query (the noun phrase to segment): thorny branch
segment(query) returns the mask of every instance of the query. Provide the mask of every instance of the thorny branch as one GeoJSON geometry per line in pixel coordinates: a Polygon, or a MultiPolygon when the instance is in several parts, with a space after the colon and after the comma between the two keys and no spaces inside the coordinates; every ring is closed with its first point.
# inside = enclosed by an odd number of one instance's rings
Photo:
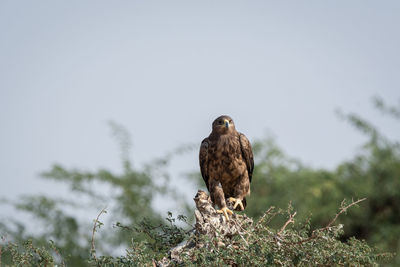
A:
{"type": "Polygon", "coordinates": [[[294,214],[289,214],[289,218],[288,220],[282,227],[278,233],[278,235],[282,235],[281,234],[290,223],[294,223],[294,219],[293,219],[297,213],[297,212],[292,213],[294,214]]]}
{"type": "MultiPolygon", "coordinates": [[[[240,231],[237,232],[241,238],[245,243],[247,247],[249,247],[249,243],[247,241],[240,232],[240,231]]],[[[243,231],[248,234],[250,234],[244,229],[243,228],[243,227],[235,221],[234,220],[235,225],[243,231]]]]}
{"type": "MultiPolygon", "coordinates": [[[[222,215],[217,214],[209,197],[205,192],[199,190],[195,199],[196,206],[195,215],[196,221],[195,228],[191,236],[184,242],[170,249],[167,256],[160,260],[150,260],[149,265],[155,267],[169,267],[179,265],[185,266],[200,263],[200,265],[220,265],[237,266],[237,261],[243,262],[243,255],[246,255],[246,265],[254,265],[256,261],[260,266],[260,262],[271,265],[293,265],[292,256],[297,259],[298,252],[304,252],[303,256],[298,258],[302,265],[308,265],[312,264],[320,266],[345,265],[342,259],[331,259],[329,255],[333,246],[338,243],[337,234],[339,229],[333,226],[339,216],[348,209],[364,200],[353,201],[348,205],[344,201],[340,207],[326,226],[311,232],[298,230],[294,227],[292,231],[287,230],[290,225],[295,223],[296,212],[289,206],[286,212],[280,209],[276,211],[273,207],[267,210],[256,224],[245,215],[234,214],[228,222],[222,215]],[[279,228],[275,230],[266,225],[275,215],[285,215],[287,221],[279,228]],[[268,255],[273,255],[273,259],[265,259],[265,255],[268,250],[268,255]],[[329,256],[321,256],[319,247],[329,256]],[[292,246],[308,242],[309,246],[292,246]],[[253,259],[259,255],[261,259],[253,259]]],[[[358,263],[365,263],[365,258],[363,254],[359,255],[346,249],[347,244],[337,250],[338,255],[344,255],[346,260],[355,258],[358,263]]],[[[358,244],[357,251],[365,249],[358,244]]],[[[368,257],[373,257],[372,252],[368,252],[368,257]]]]}
{"type": "Polygon", "coordinates": [[[329,228],[337,219],[342,213],[347,211],[347,209],[354,205],[355,205],[367,199],[365,198],[361,199],[360,199],[355,202],[354,201],[350,204],[344,207],[341,207],[340,211],[336,215],[332,221],[323,229],[325,229],[329,228]]]}
{"type": "MultiPolygon", "coordinates": [[[[269,208],[258,221],[257,224],[261,224],[265,219],[268,214],[269,216],[271,212],[275,207],[273,207],[273,206],[269,208]]],[[[277,214],[276,212],[273,214],[272,215],[267,222],[267,223],[277,214]]]]}
{"type": "Polygon", "coordinates": [[[106,213],[106,208],[103,208],[98,215],[95,220],[94,223],[92,231],[91,244],[91,254],[94,260],[97,261],[96,255],[95,250],[96,252],[95,245],[95,237],[96,227],[98,227],[102,224],[99,221],[100,216],[104,213],[106,213]]]}
{"type": "Polygon", "coordinates": [[[342,206],[340,209],[340,210],[335,216],[328,224],[328,225],[322,228],[316,229],[312,231],[311,236],[305,239],[301,240],[297,242],[285,242],[286,244],[291,245],[295,245],[304,243],[309,241],[318,237],[316,233],[318,232],[316,231],[323,231],[328,230],[341,214],[347,211],[347,209],[367,199],[365,198],[361,199],[360,199],[354,202],[354,201],[348,205],[343,207],[343,203],[345,202],[342,202],[342,206]]]}

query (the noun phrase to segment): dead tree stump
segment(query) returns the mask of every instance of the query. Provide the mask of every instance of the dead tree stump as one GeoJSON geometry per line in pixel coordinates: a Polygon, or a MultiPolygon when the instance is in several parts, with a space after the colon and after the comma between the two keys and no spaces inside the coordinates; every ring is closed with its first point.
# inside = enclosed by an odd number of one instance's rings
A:
{"type": "Polygon", "coordinates": [[[194,231],[188,239],[176,247],[172,248],[169,252],[169,258],[165,258],[161,261],[157,262],[156,266],[164,267],[169,266],[171,261],[177,262],[181,262],[181,255],[184,253],[190,253],[191,250],[204,246],[198,237],[202,235],[206,235],[211,239],[215,240],[217,246],[225,246],[232,237],[239,234],[242,238],[245,232],[245,230],[248,226],[252,225],[253,221],[245,215],[241,215],[234,213],[228,221],[223,215],[216,212],[210,197],[207,193],[199,189],[194,199],[196,207],[194,213],[196,221],[194,231]]]}

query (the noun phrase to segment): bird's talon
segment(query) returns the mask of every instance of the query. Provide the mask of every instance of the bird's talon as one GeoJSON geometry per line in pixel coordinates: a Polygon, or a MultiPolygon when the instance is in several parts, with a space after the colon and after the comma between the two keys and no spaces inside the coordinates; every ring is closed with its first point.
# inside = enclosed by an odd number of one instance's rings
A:
{"type": "Polygon", "coordinates": [[[237,209],[235,208],[239,205],[242,211],[243,209],[244,211],[244,207],[242,201],[242,200],[231,197],[230,198],[229,196],[228,201],[235,203],[233,207],[233,209],[237,209]]]}
{"type": "Polygon", "coordinates": [[[236,198],[230,197],[228,199],[229,202],[235,202],[236,200],[236,198]]]}
{"type": "Polygon", "coordinates": [[[229,216],[228,214],[232,215],[234,213],[231,210],[226,207],[221,208],[223,209],[217,210],[217,213],[222,214],[225,216],[226,220],[230,221],[229,220],[229,216]]]}

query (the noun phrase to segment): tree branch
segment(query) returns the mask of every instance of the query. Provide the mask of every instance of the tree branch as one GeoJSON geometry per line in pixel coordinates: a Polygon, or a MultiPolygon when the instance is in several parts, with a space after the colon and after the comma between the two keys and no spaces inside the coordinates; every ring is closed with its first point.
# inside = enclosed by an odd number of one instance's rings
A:
{"type": "Polygon", "coordinates": [[[293,219],[297,213],[297,212],[292,213],[294,214],[289,214],[289,218],[288,220],[283,226],[278,233],[278,235],[282,235],[281,234],[290,223],[294,223],[294,219],[293,219]]]}
{"type": "Polygon", "coordinates": [[[322,229],[326,229],[330,227],[337,219],[342,213],[347,211],[347,209],[354,205],[355,205],[367,199],[365,198],[361,199],[360,199],[355,202],[354,201],[350,204],[344,207],[341,207],[340,211],[336,215],[330,223],[329,221],[329,224],[324,228],[322,229]]]}
{"type": "Polygon", "coordinates": [[[95,237],[96,227],[98,227],[102,224],[99,221],[100,216],[104,213],[106,213],[106,208],[103,208],[98,215],[95,220],[94,223],[92,231],[91,244],[91,255],[96,262],[97,262],[96,254],[95,243],[95,237]]]}
{"type": "Polygon", "coordinates": [[[311,236],[305,239],[301,240],[297,242],[285,242],[286,244],[293,245],[301,244],[309,241],[318,237],[316,234],[317,231],[323,231],[328,230],[341,214],[347,211],[347,209],[367,199],[365,198],[361,199],[360,199],[354,202],[354,201],[348,205],[344,207],[342,206],[340,210],[335,216],[328,224],[328,225],[322,228],[317,229],[313,230],[311,236]]]}

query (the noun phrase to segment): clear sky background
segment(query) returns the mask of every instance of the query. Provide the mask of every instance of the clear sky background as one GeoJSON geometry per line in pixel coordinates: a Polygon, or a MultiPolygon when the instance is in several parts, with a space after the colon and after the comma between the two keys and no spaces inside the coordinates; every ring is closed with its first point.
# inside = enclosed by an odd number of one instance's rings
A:
{"type": "MultiPolygon", "coordinates": [[[[400,125],[376,112],[370,102],[372,96],[379,95],[390,104],[398,104],[400,96],[400,1],[132,1],[29,1],[1,0],[0,8],[0,197],[13,198],[23,193],[57,192],[57,187],[38,180],[38,174],[57,162],[66,166],[93,170],[102,167],[116,171],[120,170],[119,152],[106,121],[113,120],[125,126],[133,136],[132,159],[136,167],[185,143],[198,143],[209,134],[212,120],[220,114],[229,114],[235,119],[237,129],[253,140],[265,137],[268,132],[274,135],[278,144],[289,154],[314,167],[331,168],[352,156],[365,138],[335,115],[335,109],[357,113],[369,119],[390,137],[400,138],[400,125]]],[[[175,160],[173,172],[177,174],[184,170],[198,170],[198,157],[195,151],[175,160]]]]}

